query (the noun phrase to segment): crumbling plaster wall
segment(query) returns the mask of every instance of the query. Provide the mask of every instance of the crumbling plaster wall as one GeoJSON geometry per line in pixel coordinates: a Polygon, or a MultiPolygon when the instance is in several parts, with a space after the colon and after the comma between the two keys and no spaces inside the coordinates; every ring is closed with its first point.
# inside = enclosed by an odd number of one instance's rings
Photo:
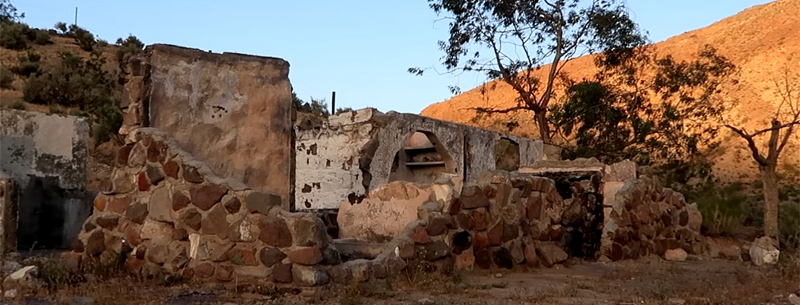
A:
{"type": "Polygon", "coordinates": [[[510,139],[520,145],[521,166],[532,164],[544,158],[544,146],[541,141],[506,135],[416,115],[391,112],[385,114],[371,108],[331,116],[320,125],[298,124],[295,130],[296,139],[295,146],[296,166],[295,175],[295,209],[306,210],[338,209],[340,199],[345,198],[352,203],[358,203],[371,191],[381,185],[388,183],[395,155],[416,132],[428,133],[435,136],[454,162],[454,173],[464,179],[470,179],[482,172],[495,169],[495,143],[502,138],[510,139]]]}
{"type": "Polygon", "coordinates": [[[80,226],[91,210],[85,189],[87,178],[87,144],[89,132],[89,125],[86,118],[3,109],[0,113],[0,176],[15,180],[18,187],[19,221],[25,225],[20,226],[18,239],[20,247],[64,248],[69,247],[80,230],[80,226]]]}
{"type": "Polygon", "coordinates": [[[156,44],[147,47],[145,56],[131,59],[123,71],[127,74],[122,104],[126,117],[123,133],[131,133],[138,126],[155,127],[175,138],[182,148],[209,166],[216,175],[237,180],[252,188],[279,194],[284,208],[289,209],[292,165],[291,85],[288,78],[289,64],[282,59],[229,53],[220,54],[169,45],[156,44]]]}

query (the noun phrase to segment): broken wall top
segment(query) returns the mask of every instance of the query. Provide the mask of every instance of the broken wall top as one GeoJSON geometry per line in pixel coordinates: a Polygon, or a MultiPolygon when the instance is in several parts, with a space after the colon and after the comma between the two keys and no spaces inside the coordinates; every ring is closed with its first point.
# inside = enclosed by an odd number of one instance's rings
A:
{"type": "Polygon", "coordinates": [[[272,192],[281,195],[284,207],[288,208],[290,200],[292,124],[291,85],[288,78],[289,64],[284,59],[231,53],[215,53],[164,44],[147,46],[144,56],[129,59],[124,93],[122,106],[125,113],[125,125],[120,133],[127,134],[140,127],[155,127],[173,138],[179,146],[207,165],[218,176],[239,181],[253,189],[272,192]]]}
{"type": "Polygon", "coordinates": [[[26,111],[6,109],[0,109],[0,167],[1,175],[15,179],[22,185],[26,184],[30,176],[45,177],[57,177],[60,188],[67,189],[83,189],[87,182],[87,173],[89,124],[86,118],[73,116],[48,114],[26,111]]]}

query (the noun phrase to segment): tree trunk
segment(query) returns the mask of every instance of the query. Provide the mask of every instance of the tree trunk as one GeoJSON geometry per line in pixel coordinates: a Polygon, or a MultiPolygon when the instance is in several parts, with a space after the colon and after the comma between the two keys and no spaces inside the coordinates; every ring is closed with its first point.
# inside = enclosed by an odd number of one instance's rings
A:
{"type": "Polygon", "coordinates": [[[541,140],[546,144],[551,144],[552,141],[550,137],[550,132],[549,127],[546,116],[546,111],[535,111],[535,118],[540,135],[541,140]]]}
{"type": "Polygon", "coordinates": [[[773,237],[777,242],[779,235],[778,217],[779,201],[779,191],[775,165],[769,165],[760,167],[761,176],[763,184],[764,204],[764,228],[765,236],[773,237]]]}

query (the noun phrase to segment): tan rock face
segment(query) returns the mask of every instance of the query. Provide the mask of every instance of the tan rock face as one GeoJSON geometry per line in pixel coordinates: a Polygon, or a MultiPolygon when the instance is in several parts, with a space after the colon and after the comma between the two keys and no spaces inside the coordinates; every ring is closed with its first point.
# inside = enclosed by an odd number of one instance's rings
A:
{"type": "MultiPolygon", "coordinates": [[[[749,119],[743,126],[751,130],[768,126],[763,125],[775,112],[781,100],[774,81],[788,69],[790,75],[800,72],[800,65],[796,64],[800,49],[800,40],[795,38],[800,28],[800,1],[772,1],[766,4],[754,7],[722,20],[707,27],[684,33],[652,45],[661,56],[672,55],[678,62],[695,56],[707,44],[712,45],[741,70],[738,84],[725,86],[725,94],[732,100],[742,101],[735,109],[736,113],[749,119]]],[[[423,116],[496,130],[507,130],[501,122],[520,122],[520,126],[514,129],[514,133],[539,135],[532,112],[515,112],[482,117],[475,111],[475,104],[496,109],[505,109],[517,106],[517,95],[513,88],[502,80],[496,80],[463,93],[446,101],[430,105],[421,112],[423,116]]],[[[734,137],[723,141],[723,146],[731,148],[716,160],[715,173],[726,180],[739,181],[741,174],[753,179],[758,172],[753,161],[742,162],[737,155],[748,151],[744,141],[734,137]]],[[[577,58],[567,63],[562,71],[575,79],[590,78],[595,72],[594,57],[589,55],[577,58]]],[[[786,154],[796,156],[798,146],[789,145],[786,154]]],[[[548,67],[535,71],[533,75],[543,76],[548,67]]],[[[800,164],[797,157],[783,162],[800,164]]]]}
{"type": "Polygon", "coordinates": [[[371,193],[375,194],[358,204],[352,204],[347,201],[341,201],[337,218],[340,230],[340,238],[352,238],[364,240],[387,241],[399,235],[408,223],[417,220],[417,208],[429,200],[431,193],[431,189],[421,189],[414,184],[402,182],[394,182],[380,187],[371,193]]]}

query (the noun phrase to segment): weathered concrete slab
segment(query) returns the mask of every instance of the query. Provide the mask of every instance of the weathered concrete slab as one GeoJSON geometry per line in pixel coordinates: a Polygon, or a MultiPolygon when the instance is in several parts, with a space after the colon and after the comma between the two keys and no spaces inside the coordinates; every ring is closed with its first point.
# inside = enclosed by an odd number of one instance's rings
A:
{"type": "Polygon", "coordinates": [[[18,247],[29,248],[33,246],[45,248],[69,248],[79,232],[81,225],[91,211],[85,187],[87,182],[87,144],[89,133],[89,126],[87,118],[3,109],[0,114],[0,171],[3,175],[16,181],[19,191],[19,222],[24,224],[18,230],[18,247]]]}

